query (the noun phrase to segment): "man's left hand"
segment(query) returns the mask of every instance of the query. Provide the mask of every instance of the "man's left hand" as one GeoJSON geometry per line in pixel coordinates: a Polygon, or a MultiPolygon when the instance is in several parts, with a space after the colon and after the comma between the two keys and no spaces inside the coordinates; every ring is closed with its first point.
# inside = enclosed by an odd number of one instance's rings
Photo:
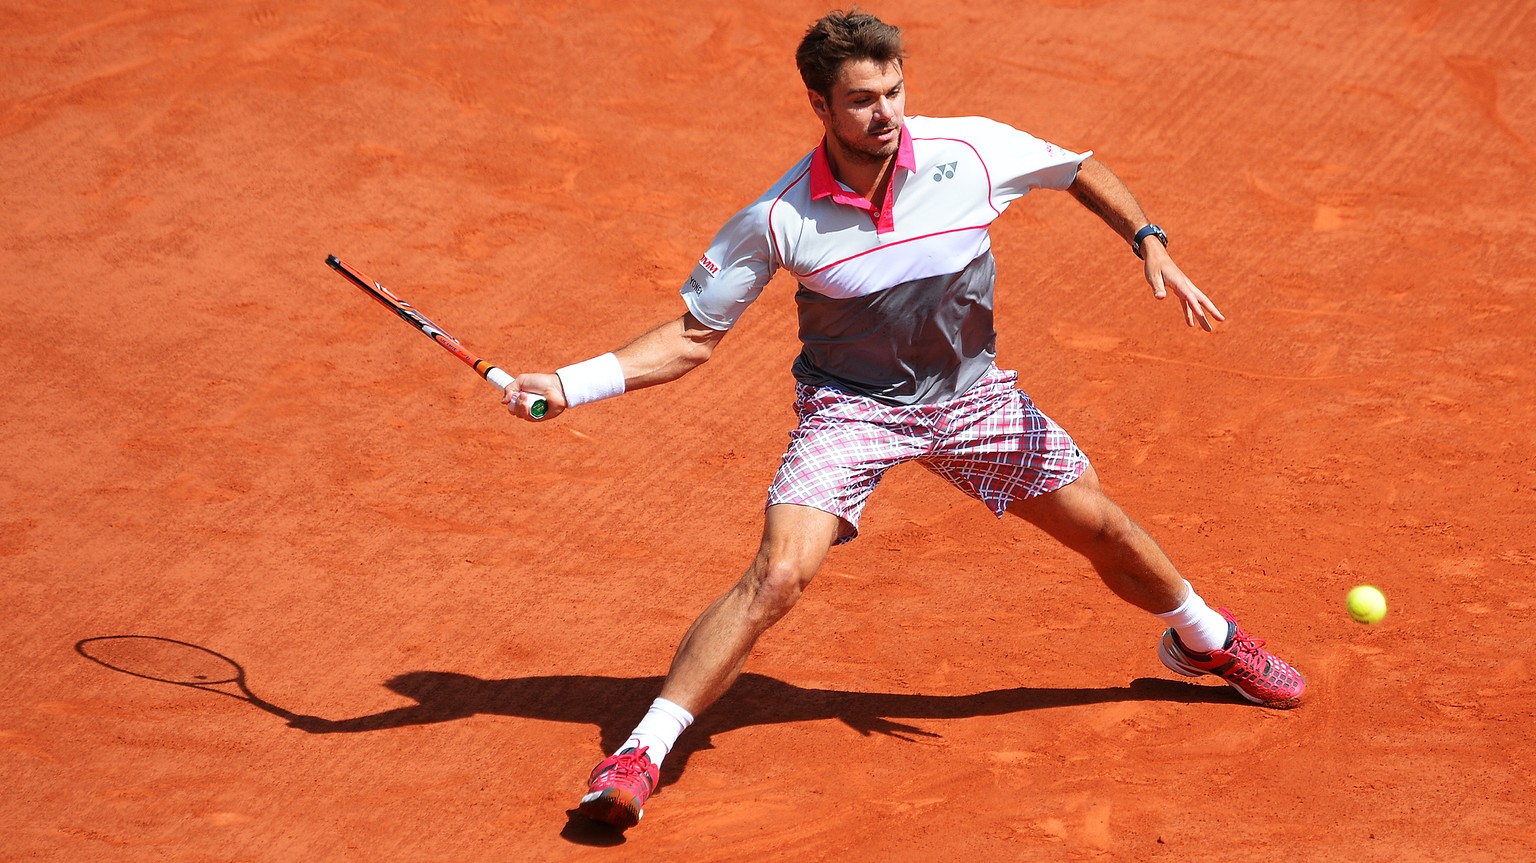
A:
{"type": "Polygon", "coordinates": [[[1214,304],[1176,265],[1161,242],[1150,240],[1144,245],[1144,273],[1156,299],[1165,299],[1170,291],[1179,299],[1187,326],[1194,327],[1197,321],[1206,332],[1213,332],[1211,320],[1224,321],[1224,317],[1214,304]]]}

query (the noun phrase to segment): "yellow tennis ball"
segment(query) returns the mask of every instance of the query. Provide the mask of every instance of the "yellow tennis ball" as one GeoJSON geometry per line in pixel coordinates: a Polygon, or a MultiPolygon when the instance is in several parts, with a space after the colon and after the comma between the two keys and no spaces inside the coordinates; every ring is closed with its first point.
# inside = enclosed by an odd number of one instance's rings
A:
{"type": "Polygon", "coordinates": [[[1359,585],[1349,590],[1346,600],[1348,613],[1356,621],[1365,624],[1373,624],[1382,620],[1387,612],[1386,596],[1377,588],[1370,585],[1359,585]]]}

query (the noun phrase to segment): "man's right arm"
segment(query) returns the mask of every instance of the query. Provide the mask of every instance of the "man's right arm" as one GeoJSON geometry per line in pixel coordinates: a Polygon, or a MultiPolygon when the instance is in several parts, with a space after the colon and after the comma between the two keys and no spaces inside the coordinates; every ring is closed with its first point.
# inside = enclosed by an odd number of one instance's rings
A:
{"type": "Polygon", "coordinates": [[[543,419],[551,419],[570,407],[675,380],[708,360],[718,344],[779,268],[767,219],[785,180],[780,184],[732,217],[717,233],[680,291],[688,310],[680,317],[660,324],[618,350],[559,370],[554,374],[523,374],[507,387],[502,400],[513,415],[529,420],[528,407],[534,398],[542,396],[549,404],[543,419]]]}
{"type": "Polygon", "coordinates": [[[690,312],[676,319],[665,322],[642,335],[615,353],[624,371],[626,391],[649,387],[675,380],[707,361],[727,332],[707,327],[690,312]]]}
{"type": "Polygon", "coordinates": [[[613,353],[562,370],[556,374],[533,373],[518,375],[505,391],[502,401],[514,416],[531,420],[524,395],[541,396],[547,400],[549,407],[543,419],[552,419],[571,405],[562,377],[573,384],[579,376],[584,387],[586,377],[597,376],[599,387],[608,386],[623,392],[654,386],[675,380],[708,360],[727,331],[707,327],[690,312],[662,323],[613,353]]]}

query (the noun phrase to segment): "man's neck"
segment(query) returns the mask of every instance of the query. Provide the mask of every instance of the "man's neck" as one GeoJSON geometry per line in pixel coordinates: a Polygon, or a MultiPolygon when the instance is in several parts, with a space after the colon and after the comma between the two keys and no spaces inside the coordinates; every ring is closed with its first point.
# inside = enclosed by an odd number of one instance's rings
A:
{"type": "Polygon", "coordinates": [[[835,138],[828,136],[826,147],[829,167],[837,180],[863,196],[870,202],[878,204],[889,181],[897,156],[894,152],[888,156],[876,157],[843,149],[835,138]]]}

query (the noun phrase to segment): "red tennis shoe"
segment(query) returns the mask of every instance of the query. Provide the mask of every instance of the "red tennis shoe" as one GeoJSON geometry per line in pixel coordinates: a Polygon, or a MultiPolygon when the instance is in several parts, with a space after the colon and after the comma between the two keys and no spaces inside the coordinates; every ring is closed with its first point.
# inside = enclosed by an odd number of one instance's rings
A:
{"type": "Polygon", "coordinates": [[[1305,689],[1305,682],[1298,671],[1263,648],[1264,641],[1250,636],[1242,630],[1229,610],[1223,608],[1218,611],[1228,622],[1228,637],[1224,647],[1205,653],[1193,651],[1185,647],[1173,629],[1167,630],[1161,640],[1158,653],[1163,664],[1174,672],[1188,676],[1212,674],[1221,678],[1247,700],[1270,708],[1287,709],[1297,706],[1305,689]]]}
{"type": "Polygon", "coordinates": [[[589,790],[579,804],[579,811],[589,818],[610,824],[622,830],[637,825],[643,814],[643,806],[658,784],[660,770],[646,755],[648,747],[624,750],[604,760],[593,770],[589,780],[589,790]]]}

